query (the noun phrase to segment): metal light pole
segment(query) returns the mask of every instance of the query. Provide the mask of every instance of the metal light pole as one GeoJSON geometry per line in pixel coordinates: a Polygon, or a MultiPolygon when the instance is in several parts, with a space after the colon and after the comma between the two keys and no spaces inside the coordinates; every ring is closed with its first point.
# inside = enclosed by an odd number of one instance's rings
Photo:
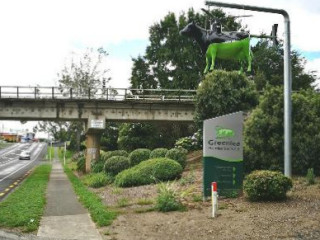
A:
{"type": "Polygon", "coordinates": [[[292,107],[291,99],[292,79],[292,75],[290,53],[290,23],[289,14],[285,10],[268,8],[253,6],[226,3],[211,1],[205,1],[206,6],[215,6],[220,7],[240,9],[262,12],[274,13],[283,15],[284,19],[285,30],[284,35],[285,35],[284,42],[284,174],[289,177],[293,176],[292,175],[291,155],[292,121],[291,117],[292,107]]]}

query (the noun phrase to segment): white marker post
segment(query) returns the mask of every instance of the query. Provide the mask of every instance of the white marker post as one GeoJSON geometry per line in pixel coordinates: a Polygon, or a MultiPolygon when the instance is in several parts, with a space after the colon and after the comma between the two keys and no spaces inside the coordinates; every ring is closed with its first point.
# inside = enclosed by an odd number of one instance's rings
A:
{"type": "Polygon", "coordinates": [[[66,143],[65,141],[64,148],[64,166],[66,163],[66,143]]]}
{"type": "Polygon", "coordinates": [[[217,182],[212,182],[211,186],[212,194],[212,218],[215,218],[217,216],[218,206],[218,199],[217,186],[217,182]]]}

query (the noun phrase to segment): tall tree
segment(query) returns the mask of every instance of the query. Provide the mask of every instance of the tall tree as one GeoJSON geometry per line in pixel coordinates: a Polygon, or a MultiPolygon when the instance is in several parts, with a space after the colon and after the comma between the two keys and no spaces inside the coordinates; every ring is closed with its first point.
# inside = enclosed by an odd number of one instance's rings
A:
{"type": "MultiPolygon", "coordinates": [[[[145,55],[132,59],[133,63],[131,83],[132,88],[142,88],[193,89],[197,88],[202,76],[205,65],[205,60],[202,55],[200,47],[192,40],[179,35],[179,31],[186,26],[189,21],[194,20],[198,25],[202,26],[206,25],[207,16],[201,13],[197,13],[191,8],[186,14],[184,13],[177,17],[174,13],[167,14],[164,19],[150,27],[149,34],[150,45],[146,48],[145,55]]],[[[220,9],[212,11],[212,14],[221,21],[226,31],[231,30],[239,30],[240,24],[234,21],[234,17],[229,17],[220,9]]],[[[221,62],[216,68],[229,68],[228,62],[221,62]]]]}
{"type": "MultiPolygon", "coordinates": [[[[105,60],[108,55],[106,51],[102,48],[96,50],[89,48],[81,55],[74,55],[71,57],[70,62],[66,64],[58,75],[59,87],[61,93],[69,94],[69,89],[72,88],[73,92],[73,96],[87,96],[90,94],[95,94],[98,90],[103,88],[111,79],[108,75],[109,70],[105,65],[105,60]]],[[[71,148],[79,151],[81,139],[84,133],[83,128],[83,122],[64,122],[58,121],[52,122],[44,121],[46,122],[41,122],[35,127],[34,131],[43,131],[48,132],[57,140],[65,141],[70,139],[71,143],[71,148]]]]}
{"type": "Polygon", "coordinates": [[[78,96],[86,96],[90,93],[93,94],[97,92],[99,88],[101,89],[112,79],[108,75],[109,69],[105,65],[105,60],[108,55],[108,53],[102,48],[95,50],[88,48],[83,54],[82,56],[72,56],[69,63],[64,66],[60,73],[58,74],[59,87],[62,93],[66,87],[69,91],[69,87],[73,89],[73,95],[78,96]]]}
{"type": "Polygon", "coordinates": [[[70,124],[69,122],[57,121],[53,122],[49,121],[41,121],[43,122],[38,122],[38,123],[33,129],[34,132],[45,132],[49,134],[56,140],[62,141],[66,141],[70,139],[70,133],[68,130],[70,126],[70,124]]]}
{"type": "MultiPolygon", "coordinates": [[[[254,56],[253,60],[254,78],[258,90],[263,90],[267,85],[276,86],[283,86],[283,47],[281,44],[276,47],[272,46],[269,41],[264,40],[260,40],[252,49],[254,56]]],[[[305,65],[306,61],[297,51],[293,50],[291,53],[292,79],[292,90],[299,90],[312,88],[312,84],[315,82],[316,78],[315,72],[307,72],[305,69],[305,65]]]]}

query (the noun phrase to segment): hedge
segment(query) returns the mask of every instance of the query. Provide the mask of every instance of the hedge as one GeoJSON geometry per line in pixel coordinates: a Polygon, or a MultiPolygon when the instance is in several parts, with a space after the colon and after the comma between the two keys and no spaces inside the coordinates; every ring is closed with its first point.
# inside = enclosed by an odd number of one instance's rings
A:
{"type": "Polygon", "coordinates": [[[150,155],[151,151],[148,149],[144,148],[140,148],[133,151],[129,154],[129,157],[131,166],[137,165],[138,164],[143,161],[150,159],[150,155]]]}
{"type": "Polygon", "coordinates": [[[166,148],[158,148],[154,149],[153,151],[151,151],[150,155],[150,159],[156,158],[160,158],[165,157],[165,156],[168,151],[168,149],[166,148]]]}
{"type": "Polygon", "coordinates": [[[104,167],[105,172],[109,174],[114,176],[118,174],[120,172],[130,167],[130,162],[128,157],[120,156],[114,156],[106,160],[104,167]]]}
{"type": "Polygon", "coordinates": [[[159,181],[166,181],[175,179],[180,177],[183,170],[180,164],[173,160],[165,158],[158,158],[156,159],[152,159],[144,161],[137,165],[129,169],[123,171],[117,175],[114,182],[116,186],[122,187],[126,187],[143,185],[155,183],[159,181]]]}
{"type": "Polygon", "coordinates": [[[182,148],[175,148],[171,149],[167,152],[165,157],[176,161],[177,161],[184,169],[186,165],[187,155],[187,150],[186,150],[182,148]]]}

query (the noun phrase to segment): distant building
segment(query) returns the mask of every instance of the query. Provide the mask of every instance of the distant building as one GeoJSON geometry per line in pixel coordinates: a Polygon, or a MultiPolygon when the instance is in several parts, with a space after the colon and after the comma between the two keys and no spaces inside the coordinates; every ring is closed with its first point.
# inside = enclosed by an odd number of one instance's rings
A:
{"type": "Polygon", "coordinates": [[[0,133],[1,139],[8,142],[20,142],[21,138],[22,137],[15,133],[0,133]]]}

